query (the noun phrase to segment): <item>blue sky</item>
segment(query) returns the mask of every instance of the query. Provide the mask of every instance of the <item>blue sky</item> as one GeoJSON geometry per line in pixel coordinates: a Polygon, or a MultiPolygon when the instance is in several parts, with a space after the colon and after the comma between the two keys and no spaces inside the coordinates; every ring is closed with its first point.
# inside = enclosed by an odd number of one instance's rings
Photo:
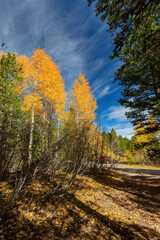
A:
{"type": "Polygon", "coordinates": [[[111,54],[113,49],[112,40],[109,33],[106,33],[107,25],[101,22],[99,18],[95,16],[94,6],[88,7],[87,0],[1,0],[0,13],[0,20],[1,24],[0,33],[0,42],[5,42],[9,51],[24,54],[30,57],[33,49],[39,48],[46,48],[46,53],[50,55],[57,64],[61,71],[65,84],[67,93],[71,89],[73,84],[79,73],[85,74],[96,98],[101,115],[101,124],[106,131],[110,131],[113,126],[119,135],[126,136],[130,138],[133,132],[133,128],[124,115],[125,109],[121,107],[118,101],[120,97],[121,87],[116,83],[113,84],[114,73],[121,64],[117,59],[112,61],[108,59],[111,54]]]}

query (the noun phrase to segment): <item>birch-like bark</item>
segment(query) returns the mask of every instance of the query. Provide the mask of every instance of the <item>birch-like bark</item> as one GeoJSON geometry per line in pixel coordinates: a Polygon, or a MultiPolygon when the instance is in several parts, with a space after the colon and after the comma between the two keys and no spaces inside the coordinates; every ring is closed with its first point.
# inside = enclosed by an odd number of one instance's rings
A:
{"type": "MultiPolygon", "coordinates": [[[[57,128],[57,140],[59,141],[60,132],[59,125],[59,121],[58,119],[57,128]]],[[[59,158],[58,153],[58,146],[57,144],[56,150],[56,154],[55,155],[57,160],[59,158]]]]}
{"type": "Polygon", "coordinates": [[[58,121],[58,125],[57,134],[57,138],[59,141],[60,131],[59,120],[58,121]]]}
{"type": "Polygon", "coordinates": [[[32,155],[33,139],[34,123],[34,108],[32,109],[31,120],[30,134],[29,141],[28,158],[28,168],[25,172],[24,176],[23,177],[23,172],[21,169],[21,176],[17,185],[17,186],[13,192],[13,193],[10,199],[8,204],[7,204],[6,208],[12,204],[14,204],[14,202],[22,188],[27,178],[29,171],[32,160],[32,155]]]}
{"type": "Polygon", "coordinates": [[[34,109],[32,109],[31,122],[30,132],[29,145],[28,161],[29,167],[32,161],[32,154],[33,156],[32,152],[33,142],[33,138],[34,124],[34,109]]]}

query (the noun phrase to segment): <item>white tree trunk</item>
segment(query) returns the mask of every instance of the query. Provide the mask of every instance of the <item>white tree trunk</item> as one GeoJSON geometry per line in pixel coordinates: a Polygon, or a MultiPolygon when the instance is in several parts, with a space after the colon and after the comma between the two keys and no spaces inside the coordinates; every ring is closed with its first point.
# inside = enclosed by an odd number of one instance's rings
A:
{"type": "Polygon", "coordinates": [[[58,125],[57,128],[58,126],[57,133],[57,138],[59,141],[60,132],[59,119],[58,121],[58,125]]]}
{"type": "Polygon", "coordinates": [[[32,160],[32,152],[33,142],[33,138],[34,124],[34,109],[32,110],[31,121],[30,133],[29,144],[29,151],[28,160],[29,166],[31,164],[32,160]]]}

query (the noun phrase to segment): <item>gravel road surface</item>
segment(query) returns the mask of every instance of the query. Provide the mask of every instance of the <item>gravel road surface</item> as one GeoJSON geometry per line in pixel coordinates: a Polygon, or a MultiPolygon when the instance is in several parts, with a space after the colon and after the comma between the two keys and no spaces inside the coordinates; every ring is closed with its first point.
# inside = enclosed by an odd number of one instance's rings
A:
{"type": "Polygon", "coordinates": [[[126,174],[130,176],[130,177],[134,176],[135,178],[135,176],[144,177],[151,176],[155,178],[160,178],[160,168],[147,168],[139,167],[139,168],[134,166],[130,166],[123,164],[117,164],[113,166],[113,170],[114,170],[125,173],[126,174]]]}

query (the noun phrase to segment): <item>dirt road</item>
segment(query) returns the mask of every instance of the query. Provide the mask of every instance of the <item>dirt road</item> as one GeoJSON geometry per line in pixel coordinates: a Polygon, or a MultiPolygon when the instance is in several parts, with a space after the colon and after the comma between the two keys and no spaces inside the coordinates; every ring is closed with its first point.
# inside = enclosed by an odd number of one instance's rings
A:
{"type": "Polygon", "coordinates": [[[160,178],[160,168],[145,168],[139,167],[139,168],[134,166],[130,166],[123,164],[117,164],[113,166],[113,170],[114,170],[125,173],[125,174],[131,176],[129,177],[139,178],[137,177],[141,178],[150,177],[156,178],[160,178]]]}

